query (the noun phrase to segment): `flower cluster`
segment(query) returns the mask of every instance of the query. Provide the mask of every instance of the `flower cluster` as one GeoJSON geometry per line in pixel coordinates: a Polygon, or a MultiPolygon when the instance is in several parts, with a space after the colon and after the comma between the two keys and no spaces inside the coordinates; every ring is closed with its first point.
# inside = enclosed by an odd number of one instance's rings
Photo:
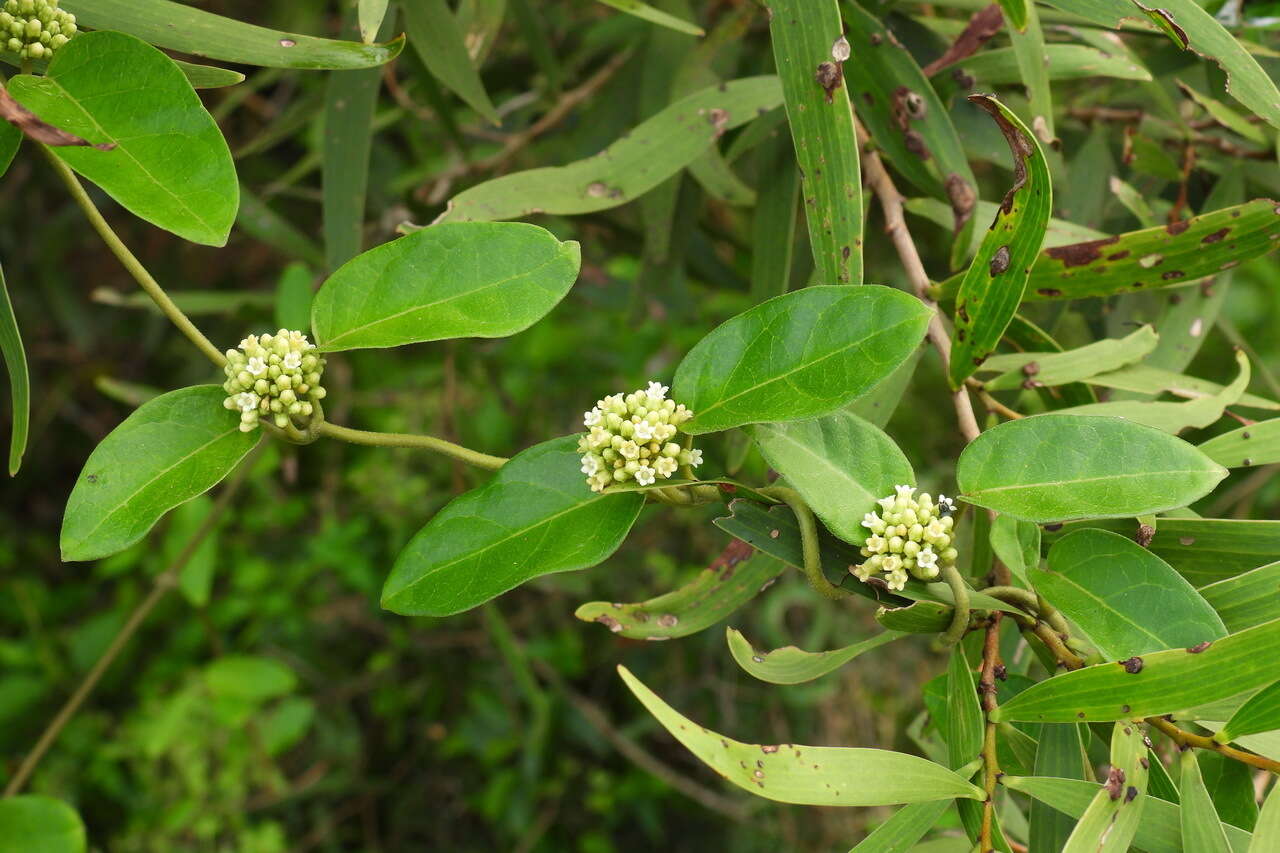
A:
{"type": "Polygon", "coordinates": [[[58,8],[58,0],[6,0],[0,12],[0,34],[6,37],[4,48],[25,58],[40,59],[49,57],[78,32],[75,16],[58,8]]]}
{"type": "Polygon", "coordinates": [[[250,335],[240,342],[239,349],[227,350],[226,381],[223,386],[229,395],[224,402],[226,408],[241,412],[240,431],[249,432],[258,425],[260,417],[270,417],[277,427],[285,428],[293,417],[306,419],[311,417],[319,400],[324,398],[326,391],[320,384],[325,360],[311,350],[315,348],[301,332],[282,329],[276,334],[250,335]]]}
{"type": "Polygon", "coordinates": [[[628,394],[615,394],[600,400],[595,407],[584,415],[584,424],[589,430],[579,441],[579,451],[583,454],[581,472],[587,475],[587,482],[593,491],[600,492],[610,485],[634,479],[637,484],[647,486],[658,480],[672,477],[680,465],[696,467],[702,463],[701,450],[683,448],[672,440],[680,426],[694,415],[684,406],[666,398],[668,387],[651,381],[647,388],[628,394]]]}
{"type": "Polygon", "coordinates": [[[897,485],[896,494],[878,500],[882,511],[866,513],[862,525],[871,531],[860,552],[867,560],[850,570],[862,581],[883,574],[890,590],[903,590],[909,575],[924,581],[932,580],[938,576],[942,568],[954,565],[958,551],[952,546],[954,518],[949,514],[955,509],[951,498],[939,495],[936,504],[927,492],[913,498],[915,488],[908,485],[897,485]]]}

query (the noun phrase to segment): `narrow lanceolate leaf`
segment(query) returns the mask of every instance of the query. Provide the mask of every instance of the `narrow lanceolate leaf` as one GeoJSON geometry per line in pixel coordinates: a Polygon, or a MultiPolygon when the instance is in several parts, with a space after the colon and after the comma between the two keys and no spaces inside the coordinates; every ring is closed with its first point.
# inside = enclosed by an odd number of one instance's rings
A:
{"type": "Polygon", "coordinates": [[[1215,740],[1225,743],[1250,735],[1280,730],[1280,681],[1277,681],[1254,695],[1237,710],[1226,724],[1215,736],[1215,740]]]}
{"type": "Polygon", "coordinates": [[[962,646],[957,644],[951,654],[947,678],[947,714],[943,733],[948,747],[948,764],[953,768],[960,768],[977,757],[982,746],[984,730],[983,715],[974,681],[973,673],[968,664],[962,646]]]}
{"type": "Polygon", "coordinates": [[[379,46],[325,39],[272,30],[213,14],[173,0],[64,0],[61,7],[75,14],[81,26],[125,32],[156,45],[197,56],[257,66],[309,69],[363,68],[385,64],[398,54],[403,45],[403,38],[379,46]]]}
{"type": "Polygon", "coordinates": [[[1148,772],[1144,735],[1140,727],[1132,723],[1116,723],[1111,736],[1110,765],[1106,782],[1085,810],[1063,849],[1063,853],[1125,853],[1137,832],[1148,797],[1146,791],[1148,772]]]}
{"type": "Polygon", "coordinates": [[[946,201],[950,215],[944,225],[956,232],[960,246],[967,251],[975,222],[976,182],[948,110],[912,56],[875,15],[871,15],[855,2],[843,3],[848,38],[853,46],[853,57],[844,67],[845,85],[861,119],[876,142],[880,154],[888,158],[897,172],[922,192],[946,201]]]}
{"type": "Polygon", "coordinates": [[[537,576],[591,567],[615,552],[637,517],[644,498],[639,493],[599,494],[590,491],[578,469],[577,436],[569,436],[534,445],[507,462],[489,483],[452,501],[412,538],[399,555],[382,590],[382,607],[401,614],[443,616],[468,610],[537,576]]]}
{"type": "Polygon", "coordinates": [[[1280,599],[1280,560],[1201,587],[1199,592],[1216,610],[1229,631],[1235,632],[1261,624],[1275,617],[1280,599]]]}
{"type": "Polygon", "coordinates": [[[780,105],[783,94],[776,76],[763,76],[736,80],[703,89],[677,101],[628,132],[599,154],[564,166],[533,169],[506,175],[472,187],[451,199],[446,210],[437,221],[490,221],[516,218],[539,213],[573,215],[613,208],[635,200],[690,164],[710,148],[721,135],[780,105]]]}
{"type": "Polygon", "coordinates": [[[787,114],[801,174],[805,214],[819,283],[827,284],[862,284],[862,210],[859,154],[848,90],[843,81],[843,62],[851,57],[851,46],[844,36],[837,0],[767,0],[773,53],[783,89],[787,114]]]}
{"type": "Polygon", "coordinates": [[[239,84],[245,80],[245,75],[239,72],[214,66],[208,66],[176,61],[175,63],[184,74],[194,89],[205,89],[222,88],[239,84]]]}
{"type": "Polygon", "coordinates": [[[690,635],[717,623],[755,597],[788,567],[785,563],[767,554],[752,554],[752,547],[735,541],[715,564],[699,573],[690,583],[657,597],[638,603],[589,602],[579,606],[574,615],[582,621],[599,623],[620,636],[635,639],[671,639],[690,635]]]}
{"type": "Polygon", "coordinates": [[[1215,461],[1227,467],[1247,467],[1280,462],[1280,417],[1247,426],[1222,434],[1200,445],[1200,450],[1215,461]]]}
{"type": "Polygon", "coordinates": [[[1022,31],[1027,27],[1028,7],[1032,5],[1032,0],[999,0],[999,4],[1005,18],[1010,26],[1017,31],[1022,31]]]}
{"type": "Polygon", "coordinates": [[[1212,799],[1205,785],[1195,750],[1187,749],[1179,755],[1180,775],[1179,789],[1180,797],[1180,811],[1182,842],[1184,850],[1200,853],[1231,853],[1231,848],[1221,824],[1212,799]]]}
{"type": "Polygon", "coordinates": [[[4,361],[9,379],[12,416],[8,468],[10,476],[17,475],[27,443],[30,408],[30,383],[26,355],[2,269],[0,269],[0,355],[4,361]]]}
{"type": "Polygon", "coordinates": [[[1138,516],[1185,506],[1210,492],[1228,473],[1190,444],[1153,428],[1117,418],[1056,414],[1048,414],[1007,422],[985,432],[963,450],[957,465],[957,480],[962,500],[1019,518],[1040,523],[1075,519],[1138,516]]]}
{"type": "Polygon", "coordinates": [[[973,95],[969,99],[992,116],[1006,139],[1013,156],[1014,179],[959,288],[954,315],[956,326],[955,342],[949,365],[949,377],[952,387],[959,387],[994,351],[1020,304],[1029,273],[1042,242],[1052,205],[1051,183],[1046,160],[1036,140],[1013,112],[991,96],[973,95]]]}
{"type": "Polygon", "coordinates": [[[566,294],[576,278],[581,259],[576,242],[561,242],[543,228],[521,223],[458,223],[423,228],[357,256],[331,275],[316,294],[312,308],[312,328],[319,346],[331,350],[385,347],[457,337],[503,337],[524,330],[550,311],[566,294]]]}
{"type": "Polygon", "coordinates": [[[1100,529],[1081,529],[1057,541],[1048,553],[1048,570],[1033,569],[1029,576],[1037,591],[1078,626],[1104,657],[1114,661],[1169,648],[1187,648],[1224,637],[1228,633],[1219,616],[1184,578],[1157,556],[1126,537],[1100,529]]]}
{"type": "Polygon", "coordinates": [[[77,812],[62,801],[42,795],[21,795],[0,800],[0,853],[83,853],[87,845],[85,826],[77,812]]]}
{"type": "Polygon", "coordinates": [[[636,17],[676,31],[692,35],[701,36],[705,34],[703,29],[692,23],[656,8],[640,0],[598,0],[603,4],[636,17]]]}
{"type": "MultiPolygon", "coordinates": [[[[1257,199],[1241,205],[1217,210],[1170,225],[1044,249],[1036,258],[1024,292],[1027,301],[1073,299],[1184,285],[1271,252],[1280,242],[1280,206],[1270,199],[1257,199]]],[[[957,275],[946,280],[936,289],[940,301],[956,298],[963,277],[957,275]]]]}
{"type": "MultiPolygon", "coordinates": [[[[1110,371],[1086,377],[1083,381],[1091,385],[1155,396],[1165,392],[1186,399],[1192,399],[1220,395],[1225,387],[1221,384],[1152,366],[1148,363],[1133,364],[1110,371]]],[[[1280,412],[1280,403],[1257,395],[1242,393],[1234,405],[1280,412]]],[[[1162,337],[1155,350],[1157,358],[1164,343],[1162,337]]],[[[1205,331],[1203,326],[1196,332],[1201,336],[1205,331]]],[[[1184,302],[1191,298],[1188,294],[1183,296],[1184,302]]]]}
{"type": "MultiPolygon", "coordinates": [[[[1057,777],[1082,780],[1084,773],[1084,758],[1079,727],[1074,724],[1045,724],[1040,727],[1033,770],[1037,776],[1057,777]]],[[[1059,853],[1074,827],[1074,822],[1055,809],[1037,799],[1031,802],[1029,821],[1029,853],[1059,853]]]]}
{"type": "Polygon", "coordinates": [[[1280,648],[1280,620],[1275,620],[1202,646],[1158,652],[1120,662],[1109,662],[1062,674],[1030,687],[993,712],[994,719],[1012,721],[1073,722],[1129,719],[1171,713],[1224,699],[1275,681],[1274,659],[1280,648]]]}
{"type": "Polygon", "coordinates": [[[1254,829],[1252,845],[1248,848],[1248,853],[1261,853],[1280,848],[1280,786],[1274,785],[1261,810],[1254,829]]]}
{"type": "Polygon", "coordinates": [[[863,641],[835,650],[823,652],[809,652],[792,645],[765,652],[756,651],[742,633],[732,628],[727,628],[726,637],[731,655],[743,670],[759,680],[775,684],[797,684],[811,681],[836,670],[863,653],[899,638],[904,634],[894,631],[886,631],[863,641]]]}
{"type": "Polygon", "coordinates": [[[862,543],[869,531],[860,524],[866,513],[873,511],[877,500],[893,492],[894,485],[915,483],[914,474],[907,458],[892,440],[878,428],[845,409],[814,420],[758,424],[748,428],[766,461],[797,490],[832,533],[849,542],[862,543]]]}
{"type": "Polygon", "coordinates": [[[357,7],[359,28],[362,40],[367,44],[374,42],[387,11],[388,0],[360,0],[357,7]]]}
{"type": "MultiPolygon", "coordinates": [[[[1049,79],[1056,80],[1102,77],[1147,81],[1152,79],[1150,72],[1124,54],[1108,54],[1096,48],[1077,44],[1051,44],[1046,45],[1043,55],[1049,79]]],[[[1022,79],[1017,56],[1012,48],[986,49],[960,63],[958,67],[963,75],[974,78],[974,86],[986,88],[999,85],[1010,85],[1020,83],[1022,79]]]]}
{"type": "Polygon", "coordinates": [[[1036,138],[1047,144],[1055,143],[1052,95],[1051,91],[1045,40],[1038,13],[1034,2],[1025,2],[1026,21],[1023,27],[1013,27],[1009,34],[1018,67],[1021,73],[1021,81],[1026,91],[1030,113],[1030,127],[1036,138]]]}
{"type": "Polygon", "coordinates": [[[1140,360],[1156,348],[1158,338],[1151,325],[1144,325],[1122,339],[1104,339],[1088,345],[1062,352],[1026,352],[993,356],[984,363],[981,370],[1002,371],[990,380],[984,380],[983,385],[989,390],[1003,390],[1021,387],[1055,386],[1082,380],[1101,372],[1114,370],[1140,360]]]}
{"type": "Polygon", "coordinates": [[[836,286],[814,286],[771,299],[731,319],[703,338],[682,361],[674,378],[675,395],[696,413],[683,429],[694,434],[718,431],[753,423],[799,420],[829,414],[871,389],[905,361],[924,337],[931,311],[905,292],[877,285],[851,290],[836,286]]]}
{"type": "Polygon", "coordinates": [[[901,808],[852,849],[848,853],[895,853],[915,849],[913,845],[929,831],[939,821],[950,805],[945,800],[907,805],[901,808]]]}
{"type": "Polygon", "coordinates": [[[618,666],[621,677],[647,710],[679,741],[697,757],[731,783],[763,798],[789,803],[830,806],[863,806],[923,802],[950,798],[984,799],[982,789],[943,767],[918,756],[877,749],[820,747],[791,744],[751,744],[739,742],[707,729],[682,716],[631,674],[625,667],[618,666]]]}
{"type": "Polygon", "coordinates": [[[110,433],[90,454],[67,502],[61,533],[61,549],[63,561],[93,560],[113,554],[141,539],[164,513],[208,490],[228,475],[261,437],[261,431],[240,432],[238,415],[223,406],[226,393],[219,385],[202,385],[172,391],[143,404],[110,433]]]}
{"type": "Polygon", "coordinates": [[[55,54],[43,78],[23,74],[9,82],[9,90],[16,99],[47,122],[97,144],[115,145],[110,151],[89,147],[55,147],[54,153],[136,215],[193,242],[217,246],[225,244],[238,207],[239,188],[230,152],[217,126],[180,70],[161,52],[134,37],[113,31],[80,34],[55,54]]]}
{"type": "Polygon", "coordinates": [[[446,0],[409,0],[402,4],[406,29],[410,44],[432,75],[481,115],[496,125],[500,121],[468,51],[463,32],[446,0]]]}

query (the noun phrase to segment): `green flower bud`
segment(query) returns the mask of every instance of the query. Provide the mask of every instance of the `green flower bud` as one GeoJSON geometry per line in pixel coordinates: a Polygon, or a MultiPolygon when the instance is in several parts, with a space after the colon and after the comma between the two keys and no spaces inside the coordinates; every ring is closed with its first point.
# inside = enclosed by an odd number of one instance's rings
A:
{"type": "Polygon", "coordinates": [[[684,450],[678,443],[669,441],[676,433],[680,424],[692,417],[692,411],[666,398],[668,387],[652,381],[647,388],[624,394],[614,394],[599,400],[594,408],[583,416],[588,432],[580,439],[579,448],[583,455],[582,473],[587,474],[587,484],[594,491],[602,491],[614,482],[632,479],[643,486],[674,476],[680,464],[695,467],[702,462],[701,450],[684,450]]]}
{"type": "Polygon", "coordinates": [[[324,389],[319,385],[325,360],[310,352],[314,347],[301,332],[282,330],[275,334],[251,335],[242,340],[239,347],[226,353],[228,363],[224,372],[230,377],[223,386],[229,395],[224,405],[254,417],[242,419],[241,429],[254,427],[258,422],[259,413],[270,417],[272,422],[283,429],[294,418],[300,419],[300,427],[317,412],[316,402],[325,396],[324,389]],[[300,366],[306,360],[313,369],[308,377],[314,382],[304,382],[300,366]]]}
{"type": "Polygon", "coordinates": [[[949,514],[955,506],[949,498],[939,496],[936,502],[928,494],[914,495],[916,489],[907,485],[895,486],[895,494],[879,499],[880,512],[867,512],[861,524],[871,532],[860,552],[866,558],[862,564],[850,567],[851,572],[863,582],[875,577],[885,582],[890,590],[901,591],[911,576],[926,582],[937,578],[942,569],[954,565],[959,553],[952,545],[949,533],[955,522],[949,514]]]}

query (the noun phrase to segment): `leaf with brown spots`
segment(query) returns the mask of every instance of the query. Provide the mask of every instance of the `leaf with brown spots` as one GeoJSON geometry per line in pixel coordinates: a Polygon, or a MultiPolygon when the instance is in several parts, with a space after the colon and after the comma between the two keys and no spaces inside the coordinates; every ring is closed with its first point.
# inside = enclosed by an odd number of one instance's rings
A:
{"type": "Polygon", "coordinates": [[[1052,205],[1051,179],[1045,158],[1033,136],[1015,114],[993,97],[975,94],[968,99],[993,116],[1013,154],[1014,180],[959,287],[954,315],[956,338],[949,365],[949,382],[957,389],[995,350],[1021,302],[1034,259],[1044,240],[1052,205]]]}

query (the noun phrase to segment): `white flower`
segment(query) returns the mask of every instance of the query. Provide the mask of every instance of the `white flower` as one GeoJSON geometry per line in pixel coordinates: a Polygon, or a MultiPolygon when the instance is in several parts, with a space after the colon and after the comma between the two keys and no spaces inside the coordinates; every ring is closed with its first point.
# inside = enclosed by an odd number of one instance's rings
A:
{"type": "Polygon", "coordinates": [[[902,559],[898,554],[889,554],[884,556],[881,562],[881,567],[884,572],[889,573],[898,570],[903,566],[902,559]]]}
{"type": "Polygon", "coordinates": [[[925,529],[925,535],[931,539],[935,539],[946,534],[946,528],[938,518],[934,518],[929,523],[925,529]]]}
{"type": "Polygon", "coordinates": [[[852,573],[860,580],[864,582],[870,578],[873,571],[864,564],[852,567],[852,573]]]}
{"type": "Polygon", "coordinates": [[[301,354],[296,351],[289,351],[284,357],[282,363],[283,367],[288,370],[297,370],[301,365],[301,354]]]}
{"type": "Polygon", "coordinates": [[[667,478],[673,476],[677,469],[678,465],[676,459],[666,456],[662,456],[654,463],[654,467],[660,477],[667,478]]]}
{"type": "Polygon", "coordinates": [[[641,420],[635,424],[634,433],[634,437],[641,442],[647,442],[654,439],[654,432],[653,425],[646,420],[641,420]]]}
{"type": "Polygon", "coordinates": [[[908,573],[903,569],[899,568],[890,572],[887,579],[888,588],[892,591],[900,591],[904,589],[908,578],[908,573]]]}
{"type": "Polygon", "coordinates": [[[587,428],[598,426],[602,420],[602,411],[598,408],[594,408],[590,411],[584,413],[583,419],[583,423],[587,428]]]}
{"type": "Polygon", "coordinates": [[[242,392],[233,398],[236,406],[242,412],[251,412],[257,409],[261,399],[255,394],[251,392],[242,392]]]}
{"type": "Polygon", "coordinates": [[[264,359],[255,356],[249,359],[247,364],[246,369],[252,376],[259,376],[265,373],[267,369],[267,365],[264,359]]]}
{"type": "Polygon", "coordinates": [[[895,497],[904,501],[910,501],[912,498],[915,491],[915,488],[909,485],[895,485],[896,496],[895,497]]]}
{"type": "Polygon", "coordinates": [[[942,512],[946,513],[950,513],[954,511],[954,501],[950,498],[940,494],[938,497],[937,503],[942,512]]]}
{"type": "Polygon", "coordinates": [[[885,524],[876,512],[869,512],[864,515],[861,525],[875,532],[882,532],[885,528],[885,524]]]}
{"type": "Polygon", "coordinates": [[[642,486],[652,485],[655,481],[655,473],[653,469],[646,465],[642,465],[636,471],[634,476],[637,483],[642,486]]]}
{"type": "Polygon", "coordinates": [[[599,471],[600,465],[600,458],[592,454],[583,455],[582,461],[581,472],[589,476],[593,476],[599,471]]]}
{"type": "Polygon", "coordinates": [[[923,569],[937,569],[937,556],[933,551],[931,546],[925,546],[916,556],[916,562],[919,567],[923,569]]]}
{"type": "Polygon", "coordinates": [[[879,553],[885,550],[888,544],[884,537],[877,535],[873,535],[868,537],[865,543],[866,549],[872,553],[879,553]]]}
{"type": "Polygon", "coordinates": [[[619,453],[626,459],[633,460],[639,457],[640,448],[635,441],[628,440],[623,443],[619,449],[619,453]]]}
{"type": "Polygon", "coordinates": [[[699,466],[703,463],[703,455],[701,449],[693,449],[688,451],[688,462],[689,466],[695,468],[699,466]]]}
{"type": "Polygon", "coordinates": [[[668,386],[658,383],[660,382],[650,381],[645,392],[650,401],[657,402],[664,400],[666,395],[669,390],[668,386]]]}
{"type": "Polygon", "coordinates": [[[297,330],[293,330],[287,332],[289,342],[298,348],[305,351],[312,348],[305,334],[297,330]]]}

